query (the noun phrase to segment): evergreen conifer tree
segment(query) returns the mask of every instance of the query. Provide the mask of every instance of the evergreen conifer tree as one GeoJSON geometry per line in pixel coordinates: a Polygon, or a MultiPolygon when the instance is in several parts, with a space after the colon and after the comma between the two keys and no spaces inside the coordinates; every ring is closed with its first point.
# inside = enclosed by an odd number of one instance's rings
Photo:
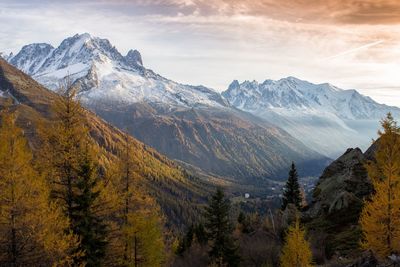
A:
{"type": "Polygon", "coordinates": [[[191,225],[186,232],[186,233],[181,239],[179,242],[179,245],[177,250],[177,254],[180,256],[182,256],[184,252],[190,248],[192,244],[194,237],[195,234],[193,225],[191,225]]]}
{"type": "Polygon", "coordinates": [[[253,231],[250,220],[249,216],[245,214],[241,211],[239,214],[238,219],[239,227],[241,232],[247,234],[252,232],[253,231]]]}
{"type": "Polygon", "coordinates": [[[76,193],[73,200],[74,204],[70,218],[73,232],[80,237],[80,243],[77,250],[85,252],[81,256],[81,261],[85,262],[87,266],[100,266],[102,258],[105,256],[105,251],[107,243],[106,239],[107,233],[107,226],[102,218],[95,213],[95,209],[100,193],[98,186],[99,179],[96,168],[89,154],[89,151],[83,151],[83,157],[78,174],[78,177],[76,185],[76,193]]]}
{"type": "Polygon", "coordinates": [[[233,227],[230,221],[230,203],[221,189],[217,189],[216,193],[212,197],[206,210],[205,219],[206,217],[206,223],[205,225],[208,238],[211,244],[211,250],[209,251],[209,255],[213,263],[219,266],[238,266],[240,259],[237,253],[237,248],[232,236],[233,231],[233,227]]]}
{"type": "Polygon", "coordinates": [[[51,200],[60,207],[69,221],[69,230],[76,235],[80,242],[75,248],[71,250],[72,265],[99,266],[104,255],[106,236],[104,219],[98,213],[101,207],[100,198],[99,173],[93,160],[94,156],[92,150],[95,146],[89,142],[89,134],[87,130],[84,110],[76,99],[76,93],[67,79],[60,87],[59,93],[60,97],[55,104],[56,120],[55,125],[48,133],[46,145],[42,149],[42,156],[46,158],[48,169],[46,174],[51,186],[51,200]]]}
{"type": "Polygon", "coordinates": [[[285,210],[288,204],[292,204],[296,206],[299,210],[301,207],[301,203],[302,201],[300,187],[298,180],[298,176],[295,164],[292,161],[291,169],[289,173],[289,176],[283,194],[282,205],[281,210],[285,210]]]}
{"type": "Polygon", "coordinates": [[[207,239],[207,235],[205,231],[204,225],[201,222],[194,227],[194,231],[197,242],[201,245],[205,245],[206,244],[208,240],[207,239]]]}

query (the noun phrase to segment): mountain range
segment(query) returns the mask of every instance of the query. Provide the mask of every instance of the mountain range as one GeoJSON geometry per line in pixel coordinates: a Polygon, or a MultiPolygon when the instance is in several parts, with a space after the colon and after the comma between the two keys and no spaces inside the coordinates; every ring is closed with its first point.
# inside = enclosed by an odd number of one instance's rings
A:
{"type": "Polygon", "coordinates": [[[63,41],[57,48],[44,43],[26,45],[17,54],[6,57],[7,61],[24,72],[49,89],[56,91],[60,81],[66,77],[78,88],[80,101],[88,108],[115,126],[130,133],[141,141],[169,157],[187,166],[192,166],[208,173],[236,180],[252,181],[257,178],[281,179],[286,175],[287,169],[292,161],[296,162],[302,175],[318,175],[330,159],[310,148],[281,128],[272,123],[234,107],[226,98],[214,90],[201,86],[184,85],[167,79],[144,67],[142,58],[138,50],[131,50],[124,56],[106,39],[94,37],[89,34],[78,34],[63,41]]]}
{"type": "Polygon", "coordinates": [[[232,105],[241,110],[249,112],[261,118],[282,128],[311,148],[327,156],[334,158],[341,154],[343,150],[356,144],[363,149],[369,148],[372,138],[376,138],[376,131],[379,127],[379,121],[390,111],[396,118],[400,118],[400,109],[377,103],[369,97],[362,95],[355,90],[344,90],[327,83],[321,84],[315,84],[292,77],[275,80],[267,80],[262,83],[247,81],[240,83],[236,80],[222,94],[232,105]]]}

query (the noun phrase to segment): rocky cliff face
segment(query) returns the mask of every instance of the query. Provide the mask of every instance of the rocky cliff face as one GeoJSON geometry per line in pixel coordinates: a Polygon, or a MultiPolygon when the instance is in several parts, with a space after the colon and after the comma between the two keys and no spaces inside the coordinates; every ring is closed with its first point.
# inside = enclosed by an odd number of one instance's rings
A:
{"type": "Polygon", "coordinates": [[[324,245],[324,249],[328,257],[337,253],[346,255],[353,253],[359,246],[359,242],[361,233],[358,222],[363,202],[372,192],[373,188],[364,165],[367,160],[373,159],[375,151],[375,145],[373,145],[364,153],[358,148],[352,149],[348,149],[343,155],[333,162],[325,169],[316,186],[313,193],[313,199],[309,206],[303,214],[309,230],[315,235],[325,235],[324,245]]]}
{"type": "Polygon", "coordinates": [[[372,190],[372,186],[368,177],[364,164],[366,157],[358,147],[354,149],[349,149],[340,157],[329,165],[324,171],[317,184],[313,194],[313,201],[310,206],[308,212],[311,217],[316,217],[322,215],[329,215],[339,211],[354,207],[354,205],[360,205],[364,198],[370,194],[372,190]]]}

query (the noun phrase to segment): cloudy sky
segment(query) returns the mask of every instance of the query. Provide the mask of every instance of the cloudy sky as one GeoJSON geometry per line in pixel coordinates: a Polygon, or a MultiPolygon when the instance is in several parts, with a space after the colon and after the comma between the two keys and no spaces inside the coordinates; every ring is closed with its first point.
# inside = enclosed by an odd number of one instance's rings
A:
{"type": "Polygon", "coordinates": [[[60,1],[56,0],[0,0],[0,52],[17,52],[25,43],[46,42],[56,46],[66,37],[79,33],[87,32],[99,37],[108,38],[123,54],[132,48],[141,51],[145,65],[166,77],[187,84],[202,84],[220,91],[225,90],[232,80],[256,80],[275,79],[292,76],[318,83],[329,82],[343,88],[354,88],[382,103],[400,106],[400,1],[396,0],[212,0],[105,0],[101,1],[81,0],[60,1]]]}

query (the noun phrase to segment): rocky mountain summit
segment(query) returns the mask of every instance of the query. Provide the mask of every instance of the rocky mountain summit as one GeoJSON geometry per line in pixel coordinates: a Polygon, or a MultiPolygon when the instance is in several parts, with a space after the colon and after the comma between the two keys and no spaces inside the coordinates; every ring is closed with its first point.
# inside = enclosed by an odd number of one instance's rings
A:
{"type": "Polygon", "coordinates": [[[53,90],[57,89],[60,80],[68,75],[72,82],[80,85],[81,89],[79,95],[83,101],[89,104],[98,101],[105,101],[117,103],[134,103],[145,101],[164,103],[169,105],[186,107],[195,105],[226,106],[227,102],[216,92],[205,87],[184,85],[169,80],[144,67],[142,57],[138,50],[130,50],[125,57],[111,44],[109,40],[91,36],[90,34],[85,33],[66,38],[56,49],[49,44],[39,43],[24,46],[16,55],[7,59],[10,63],[31,76],[45,86],[53,90]]]}

